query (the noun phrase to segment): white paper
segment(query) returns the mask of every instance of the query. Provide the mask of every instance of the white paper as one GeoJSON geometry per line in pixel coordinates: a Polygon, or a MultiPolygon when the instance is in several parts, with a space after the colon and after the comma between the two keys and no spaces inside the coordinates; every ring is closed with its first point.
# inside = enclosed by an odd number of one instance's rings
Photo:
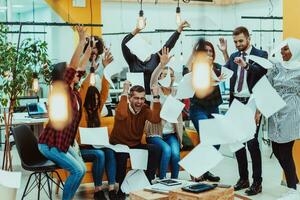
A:
{"type": "Polygon", "coordinates": [[[234,100],[230,107],[225,116],[219,115],[214,114],[215,118],[213,119],[199,120],[199,128],[201,140],[201,145],[212,145],[225,144],[229,144],[237,142],[244,142],[249,140],[249,138],[253,138],[256,131],[256,127],[254,117],[254,112],[247,106],[243,104],[236,100],[234,100]]]}
{"type": "Polygon", "coordinates": [[[92,145],[109,145],[109,140],[108,131],[107,127],[88,128],[79,127],[80,136],[81,144],[92,145]]]}
{"type": "Polygon", "coordinates": [[[269,60],[258,56],[253,55],[249,55],[247,56],[249,60],[251,60],[256,63],[260,65],[262,67],[266,69],[270,69],[274,66],[273,65],[269,60]]]}
{"type": "Polygon", "coordinates": [[[286,106],[286,102],[282,99],[276,91],[271,85],[266,76],[263,76],[256,84],[253,88],[253,96],[254,96],[257,107],[263,115],[267,118],[268,118],[281,109],[286,106]]]}
{"type": "Polygon", "coordinates": [[[168,68],[167,74],[165,78],[161,80],[157,81],[159,82],[161,86],[166,87],[170,87],[171,82],[171,78],[170,73],[171,70],[168,68]]]}
{"type": "Polygon", "coordinates": [[[126,43],[126,45],[130,50],[131,52],[137,56],[140,60],[145,61],[152,53],[154,49],[140,34],[136,34],[131,40],[126,43]]]}
{"type": "Polygon", "coordinates": [[[199,177],[205,173],[206,172],[210,170],[218,164],[223,158],[223,156],[212,146],[207,146],[199,144],[192,151],[179,162],[179,165],[185,169],[189,174],[195,177],[199,177]]]}
{"type": "Polygon", "coordinates": [[[251,110],[254,114],[253,117],[255,117],[256,110],[257,108],[255,100],[252,94],[250,97],[250,98],[247,103],[246,106],[251,109],[251,110]]]}
{"type": "Polygon", "coordinates": [[[179,99],[185,99],[193,97],[195,93],[195,90],[193,89],[192,82],[192,73],[190,72],[183,77],[179,83],[177,90],[176,97],[174,98],[179,99]]]}
{"type": "Polygon", "coordinates": [[[230,79],[232,76],[234,72],[231,70],[225,67],[222,67],[221,70],[221,74],[224,74],[225,79],[221,80],[221,82],[225,82],[225,81],[230,79]]]}
{"type": "Polygon", "coordinates": [[[215,145],[232,143],[233,140],[236,140],[233,135],[230,131],[232,129],[225,129],[225,125],[226,121],[225,122],[225,117],[218,117],[213,119],[199,120],[199,128],[201,144],[204,145],[215,145]]]}
{"type": "Polygon", "coordinates": [[[94,148],[100,148],[98,149],[105,148],[109,148],[113,150],[118,153],[129,153],[130,148],[127,145],[119,144],[114,145],[110,144],[108,145],[93,145],[94,148]]]}
{"type": "Polygon", "coordinates": [[[130,170],[126,175],[126,176],[121,186],[121,191],[127,194],[128,194],[135,191],[141,190],[149,186],[150,186],[150,184],[143,170],[130,170]]]}
{"type": "Polygon", "coordinates": [[[163,119],[167,121],[172,123],[176,123],[178,122],[177,119],[182,111],[185,105],[185,104],[176,99],[170,95],[169,95],[163,105],[161,109],[160,116],[163,119]]]}
{"type": "Polygon", "coordinates": [[[121,72],[122,70],[122,68],[120,67],[115,66],[112,64],[109,65],[104,68],[104,69],[103,73],[105,78],[110,84],[113,88],[115,88],[113,83],[111,79],[112,76],[121,72]]]}
{"type": "Polygon", "coordinates": [[[137,73],[135,73],[127,72],[127,80],[131,82],[132,86],[139,85],[145,88],[144,83],[144,74],[139,72],[137,73]]]}
{"type": "Polygon", "coordinates": [[[16,188],[16,189],[20,188],[21,182],[21,172],[12,172],[0,170],[0,185],[1,185],[8,188],[16,188]]]}
{"type": "Polygon", "coordinates": [[[131,164],[131,168],[134,169],[141,169],[145,170],[147,169],[148,157],[148,150],[140,149],[130,149],[129,151],[131,164]]]}
{"type": "Polygon", "coordinates": [[[168,64],[166,65],[170,67],[174,70],[174,72],[182,73],[183,69],[183,67],[182,62],[178,59],[180,58],[172,57],[168,64]]]}
{"type": "Polygon", "coordinates": [[[232,153],[234,153],[244,147],[246,146],[244,144],[240,142],[236,142],[236,143],[229,144],[229,148],[232,153]]]}
{"type": "Polygon", "coordinates": [[[244,140],[253,136],[256,132],[256,125],[254,117],[253,112],[250,108],[238,101],[238,100],[234,99],[228,111],[226,112],[225,117],[226,118],[225,129],[231,130],[231,134],[233,134],[233,137],[240,141],[244,140]]]}

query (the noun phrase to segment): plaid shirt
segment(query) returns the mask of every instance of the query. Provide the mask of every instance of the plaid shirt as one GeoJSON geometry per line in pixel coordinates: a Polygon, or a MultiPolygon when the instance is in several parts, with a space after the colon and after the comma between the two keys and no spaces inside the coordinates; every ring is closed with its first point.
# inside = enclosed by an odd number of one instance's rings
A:
{"type": "MultiPolygon", "coordinates": [[[[42,132],[39,138],[39,143],[42,144],[46,144],[50,147],[48,148],[55,147],[64,152],[68,152],[69,146],[73,144],[78,127],[81,117],[81,113],[82,113],[81,109],[82,102],[78,91],[74,90],[70,87],[69,86],[68,91],[70,96],[72,111],[72,118],[73,116],[71,123],[65,128],[61,131],[58,131],[53,128],[50,123],[48,123],[42,132]],[[78,108],[79,105],[79,110],[78,108]]],[[[78,71],[78,73],[75,69],[71,68],[67,68],[64,75],[64,79],[66,83],[66,84],[70,85],[75,75],[76,75],[80,78],[84,75],[84,71],[78,71]]]]}

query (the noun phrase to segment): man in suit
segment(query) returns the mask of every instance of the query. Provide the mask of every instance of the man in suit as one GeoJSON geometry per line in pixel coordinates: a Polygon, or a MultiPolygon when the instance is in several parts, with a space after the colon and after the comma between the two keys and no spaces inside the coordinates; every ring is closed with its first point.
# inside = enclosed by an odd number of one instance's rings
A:
{"type": "MultiPolygon", "coordinates": [[[[246,56],[251,55],[267,58],[268,56],[267,51],[260,50],[251,45],[249,33],[246,27],[237,27],[233,32],[233,40],[238,51],[233,53],[230,57],[228,57],[227,50],[227,45],[225,39],[220,39],[220,49],[223,53],[226,63],[225,67],[231,69],[234,73],[230,80],[230,105],[234,99],[236,99],[245,104],[248,102],[251,93],[254,86],[262,76],[266,74],[267,70],[251,60],[247,61],[246,56]]],[[[246,148],[245,147],[235,152],[237,160],[240,178],[234,187],[235,191],[248,188],[245,192],[248,195],[255,195],[262,192],[262,169],[261,154],[258,141],[258,133],[261,116],[257,110],[255,117],[256,123],[258,125],[254,139],[250,140],[246,143],[252,159],[253,177],[253,183],[249,188],[248,168],[248,164],[246,152],[246,148]]]]}

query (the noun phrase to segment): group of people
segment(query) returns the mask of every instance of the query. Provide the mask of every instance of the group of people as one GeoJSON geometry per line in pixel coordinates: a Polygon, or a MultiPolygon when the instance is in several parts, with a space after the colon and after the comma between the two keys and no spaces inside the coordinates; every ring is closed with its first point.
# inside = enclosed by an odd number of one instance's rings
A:
{"type": "MultiPolygon", "coordinates": [[[[58,65],[53,70],[53,81],[64,80],[67,85],[73,114],[71,123],[61,131],[56,130],[48,123],[39,138],[39,149],[42,154],[70,173],[65,183],[63,194],[63,199],[68,200],[73,198],[86,171],[84,161],[93,162],[92,172],[95,186],[94,199],[106,199],[102,182],[103,173],[105,169],[108,179],[108,195],[110,199],[125,199],[125,194],[117,186],[122,184],[126,174],[128,153],[118,153],[108,148],[96,149],[90,145],[81,145],[78,127],[100,127],[101,112],[109,92],[109,84],[103,75],[103,69],[113,61],[113,57],[100,38],[94,37],[92,46],[86,42],[86,34],[84,29],[80,26],[76,28],[79,35],[79,42],[70,62],[58,65]],[[92,68],[96,75],[96,86],[90,86],[90,73],[81,82],[80,79],[84,76],[87,66],[92,68]],[[79,91],[75,86],[80,83],[79,91]]],[[[178,178],[179,170],[180,150],[182,146],[183,125],[182,114],[178,118],[178,123],[172,123],[160,118],[160,110],[168,95],[176,95],[176,89],[173,85],[175,77],[172,67],[167,65],[170,59],[169,53],[174,46],[184,28],[190,25],[184,21],[160,50],[142,62],[125,44],[143,29],[137,27],[123,39],[121,46],[123,54],[131,72],[144,72],[145,87],[132,84],[128,81],[124,82],[123,91],[116,109],[113,129],[110,138],[110,144],[124,144],[133,149],[148,149],[148,164],[145,173],[150,183],[151,183],[159,171],[159,179],[165,179],[170,163],[171,169],[171,178],[178,178]],[[169,86],[163,86],[158,82],[170,74],[171,82],[169,86]],[[145,94],[152,94],[152,102],[146,103],[145,94]],[[145,131],[147,144],[142,144],[141,140],[145,131]]],[[[269,119],[269,133],[272,144],[273,151],[284,171],[288,187],[295,193],[298,181],[292,154],[292,148],[295,140],[299,138],[300,122],[299,92],[300,68],[287,69],[284,65],[297,63],[300,54],[300,41],[298,47],[294,49],[295,43],[289,43],[281,49],[283,61],[275,64],[273,68],[268,71],[258,64],[245,58],[249,55],[254,55],[264,58],[268,57],[267,52],[255,48],[251,43],[249,32],[246,27],[238,27],[233,32],[233,38],[237,51],[229,56],[227,52],[227,41],[221,38],[219,48],[224,53],[225,66],[234,72],[230,80],[230,104],[235,99],[245,104],[248,102],[254,86],[262,76],[267,75],[272,84],[288,105],[269,119]]],[[[248,162],[245,147],[236,152],[239,174],[239,179],[234,187],[236,191],[247,188],[246,195],[255,195],[262,192],[262,163],[258,140],[258,133],[261,116],[258,110],[255,115],[257,130],[254,138],[246,143],[252,159],[253,183],[249,184],[248,162]]],[[[199,120],[213,118],[213,113],[219,113],[218,106],[223,103],[219,86],[215,85],[210,94],[203,98],[195,96],[190,99],[189,117],[199,133],[199,120]]],[[[221,65],[215,62],[216,53],[213,44],[200,38],[195,46],[187,66],[191,72],[196,53],[202,51],[206,52],[212,72],[220,79],[224,78],[221,72],[221,65]]],[[[193,177],[193,181],[219,181],[221,178],[207,171],[200,177],[193,177]]],[[[219,150],[220,145],[214,147],[219,150]]]]}

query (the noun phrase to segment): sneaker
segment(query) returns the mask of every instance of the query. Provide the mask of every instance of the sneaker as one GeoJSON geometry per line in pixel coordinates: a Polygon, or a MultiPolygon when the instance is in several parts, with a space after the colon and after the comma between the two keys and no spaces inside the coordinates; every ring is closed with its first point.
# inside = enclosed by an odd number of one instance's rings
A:
{"type": "Polygon", "coordinates": [[[208,171],[207,173],[206,171],[206,173],[202,175],[205,180],[212,182],[219,182],[220,181],[220,177],[216,176],[208,171]]]}
{"type": "Polygon", "coordinates": [[[107,200],[105,196],[104,191],[100,190],[102,191],[98,191],[94,193],[94,199],[97,200],[107,200]]]}
{"type": "Polygon", "coordinates": [[[109,199],[112,200],[118,200],[119,199],[116,191],[114,190],[112,190],[108,192],[109,199]]]}
{"type": "Polygon", "coordinates": [[[289,191],[283,195],[282,196],[281,198],[277,199],[278,200],[299,200],[300,198],[300,194],[297,190],[293,189],[289,189],[289,191]]]}

